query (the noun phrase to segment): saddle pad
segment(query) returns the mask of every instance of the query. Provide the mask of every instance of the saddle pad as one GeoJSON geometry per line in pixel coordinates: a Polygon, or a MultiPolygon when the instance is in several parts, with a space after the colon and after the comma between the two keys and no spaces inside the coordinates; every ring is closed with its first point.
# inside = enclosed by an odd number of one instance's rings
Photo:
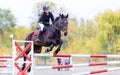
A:
{"type": "Polygon", "coordinates": [[[39,31],[39,30],[36,29],[34,32],[34,36],[37,36],[39,31]]]}

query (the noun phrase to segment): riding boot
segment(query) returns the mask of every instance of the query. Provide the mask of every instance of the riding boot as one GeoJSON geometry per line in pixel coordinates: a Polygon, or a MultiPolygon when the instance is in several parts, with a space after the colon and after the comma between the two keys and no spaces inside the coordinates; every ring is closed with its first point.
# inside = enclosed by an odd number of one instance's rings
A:
{"type": "Polygon", "coordinates": [[[40,29],[37,37],[36,42],[39,42],[42,36],[42,31],[40,29]]]}

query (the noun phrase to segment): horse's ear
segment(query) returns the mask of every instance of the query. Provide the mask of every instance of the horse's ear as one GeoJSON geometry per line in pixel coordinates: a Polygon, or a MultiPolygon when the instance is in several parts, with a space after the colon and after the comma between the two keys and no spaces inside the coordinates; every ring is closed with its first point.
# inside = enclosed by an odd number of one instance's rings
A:
{"type": "Polygon", "coordinates": [[[58,15],[61,17],[61,14],[58,15]]]}
{"type": "Polygon", "coordinates": [[[61,16],[62,20],[64,17],[63,13],[61,16]]]}
{"type": "Polygon", "coordinates": [[[63,20],[64,16],[63,14],[59,14],[59,15],[63,20]]]}
{"type": "Polygon", "coordinates": [[[63,14],[59,14],[59,15],[63,20],[64,16],[63,14]]]}
{"type": "Polygon", "coordinates": [[[67,13],[66,17],[67,19],[69,15],[67,13]]]}

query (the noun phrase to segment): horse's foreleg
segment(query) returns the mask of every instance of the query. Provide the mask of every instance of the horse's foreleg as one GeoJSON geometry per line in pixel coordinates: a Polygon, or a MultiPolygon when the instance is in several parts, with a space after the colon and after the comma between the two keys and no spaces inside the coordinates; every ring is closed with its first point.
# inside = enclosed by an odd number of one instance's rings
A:
{"type": "Polygon", "coordinates": [[[55,50],[54,54],[56,55],[60,50],[63,43],[63,42],[62,38],[59,43],[59,45],[57,49],[55,50]]]}
{"type": "MultiPolygon", "coordinates": [[[[28,70],[29,73],[31,70],[31,66],[28,70]]],[[[31,54],[30,57],[31,61],[32,59],[31,58],[31,54]]]]}
{"type": "MultiPolygon", "coordinates": [[[[23,70],[24,70],[26,66],[25,62],[24,64],[23,62],[22,69],[23,70]]],[[[26,57],[24,55],[23,57],[24,61],[26,61],[26,57]]]]}
{"type": "Polygon", "coordinates": [[[55,46],[56,42],[57,41],[53,40],[51,41],[52,45],[48,48],[47,48],[45,52],[53,51],[52,50],[54,46],[55,46]]]}

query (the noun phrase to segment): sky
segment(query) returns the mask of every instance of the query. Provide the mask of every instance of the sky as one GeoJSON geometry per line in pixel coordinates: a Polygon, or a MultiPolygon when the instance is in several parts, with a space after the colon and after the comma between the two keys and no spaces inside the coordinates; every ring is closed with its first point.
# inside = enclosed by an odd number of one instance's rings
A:
{"type": "MultiPolygon", "coordinates": [[[[50,1],[54,2],[59,6],[60,6],[64,7],[68,9],[67,11],[71,13],[71,14],[68,15],[72,15],[76,17],[78,21],[82,18],[86,20],[88,19],[92,19],[97,15],[100,13],[104,12],[106,10],[110,9],[114,11],[115,11],[119,9],[120,9],[120,0],[47,0],[45,1],[50,1]]],[[[15,16],[17,20],[17,24],[20,25],[27,27],[31,26],[30,25],[31,19],[30,21],[30,16],[34,15],[32,13],[34,5],[38,2],[40,2],[43,0],[0,0],[0,8],[6,9],[6,8],[10,9],[15,16]]]]}

